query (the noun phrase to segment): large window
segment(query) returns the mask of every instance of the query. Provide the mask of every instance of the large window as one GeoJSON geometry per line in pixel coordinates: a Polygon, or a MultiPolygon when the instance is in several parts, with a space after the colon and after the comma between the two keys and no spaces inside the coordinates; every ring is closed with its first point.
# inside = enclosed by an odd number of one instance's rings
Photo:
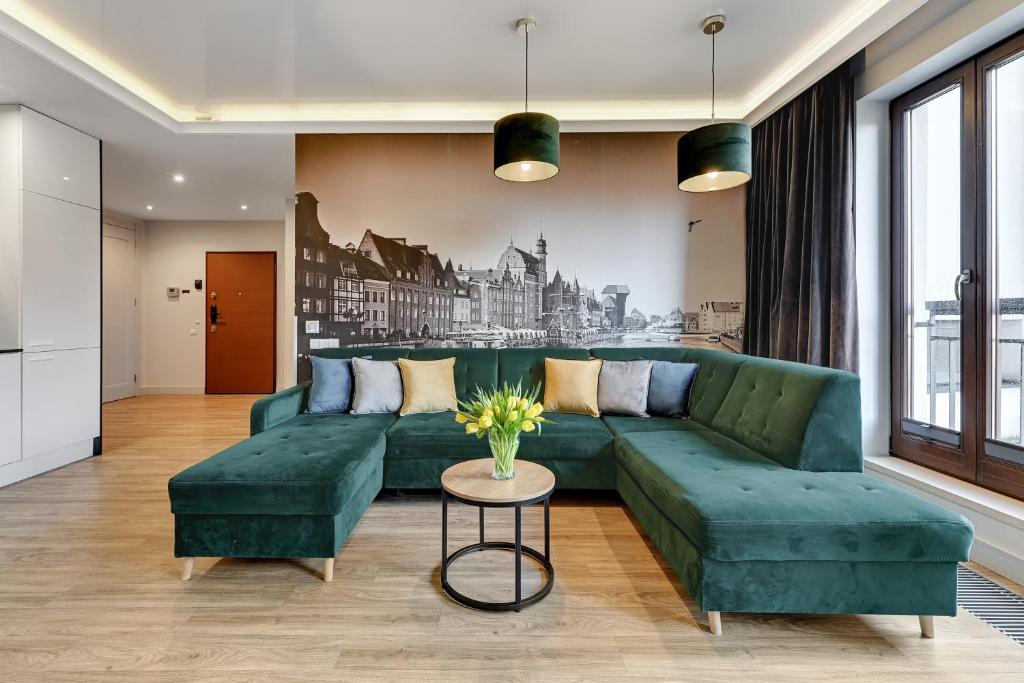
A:
{"type": "Polygon", "coordinates": [[[1024,462],[1022,380],[1024,365],[1024,179],[1024,37],[1014,38],[904,95],[892,104],[893,164],[893,380],[892,449],[895,455],[1024,499],[1024,462]]]}

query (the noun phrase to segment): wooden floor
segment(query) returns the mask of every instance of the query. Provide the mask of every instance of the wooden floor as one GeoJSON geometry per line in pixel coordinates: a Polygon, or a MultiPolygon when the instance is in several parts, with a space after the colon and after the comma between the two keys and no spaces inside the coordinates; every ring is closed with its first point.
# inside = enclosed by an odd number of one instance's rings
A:
{"type": "MultiPolygon", "coordinates": [[[[180,582],[180,563],[172,558],[172,523],[166,491],[167,477],[246,435],[249,397],[139,397],[105,407],[104,455],[0,490],[0,681],[367,680],[605,681],[894,679],[965,680],[1023,680],[1024,649],[968,613],[936,620],[937,638],[921,639],[916,617],[724,615],[724,637],[709,635],[705,619],[618,501],[556,497],[552,512],[555,588],[543,602],[519,614],[478,613],[454,604],[438,591],[439,497],[379,497],[338,555],[334,583],[321,582],[319,560],[257,561],[199,559],[192,582],[180,582]]],[[[469,594],[496,597],[511,590],[511,565],[506,553],[480,553],[452,570],[451,581],[469,594]]],[[[476,509],[452,506],[452,544],[474,541],[476,509]]],[[[492,538],[509,529],[509,510],[490,513],[492,538]]],[[[529,537],[539,539],[540,510],[525,514],[529,537]]]]}

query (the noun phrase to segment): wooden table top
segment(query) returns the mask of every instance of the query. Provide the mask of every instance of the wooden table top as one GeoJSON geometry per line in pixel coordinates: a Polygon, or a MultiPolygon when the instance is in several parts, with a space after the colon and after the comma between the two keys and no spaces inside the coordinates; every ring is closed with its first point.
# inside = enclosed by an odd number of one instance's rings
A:
{"type": "Polygon", "coordinates": [[[462,499],[485,503],[511,503],[535,499],[551,492],[555,484],[555,478],[552,472],[542,465],[524,460],[515,460],[515,478],[507,480],[496,480],[492,478],[493,458],[486,458],[466,461],[449,467],[442,475],[441,484],[445,491],[462,499]]]}

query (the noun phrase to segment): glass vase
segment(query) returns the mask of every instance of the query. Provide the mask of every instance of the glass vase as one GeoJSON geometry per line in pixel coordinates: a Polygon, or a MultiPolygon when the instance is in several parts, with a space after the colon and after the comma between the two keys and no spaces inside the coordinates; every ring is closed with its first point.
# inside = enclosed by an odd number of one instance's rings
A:
{"type": "Polygon", "coordinates": [[[493,458],[493,466],[492,477],[497,480],[507,480],[515,477],[515,459],[519,445],[519,433],[509,435],[491,431],[488,436],[490,448],[493,458]]]}

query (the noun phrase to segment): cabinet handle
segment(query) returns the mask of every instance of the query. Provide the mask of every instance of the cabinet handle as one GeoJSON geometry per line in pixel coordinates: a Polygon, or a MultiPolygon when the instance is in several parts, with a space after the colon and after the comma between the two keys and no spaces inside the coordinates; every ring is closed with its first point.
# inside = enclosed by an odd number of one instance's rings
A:
{"type": "Polygon", "coordinates": [[[35,342],[27,344],[30,347],[41,347],[52,346],[56,345],[56,341],[44,341],[40,342],[35,342]]]}
{"type": "Polygon", "coordinates": [[[55,356],[50,355],[50,356],[35,357],[31,357],[26,360],[31,363],[51,361],[55,359],[55,356]]]}

